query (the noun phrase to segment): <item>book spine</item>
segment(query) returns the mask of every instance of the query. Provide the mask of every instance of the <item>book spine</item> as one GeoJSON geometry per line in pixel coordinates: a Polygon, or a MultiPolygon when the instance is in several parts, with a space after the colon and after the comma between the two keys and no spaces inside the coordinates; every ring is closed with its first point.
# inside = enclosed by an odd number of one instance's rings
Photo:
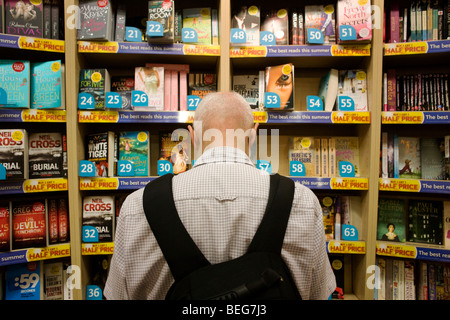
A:
{"type": "Polygon", "coordinates": [[[49,199],[48,202],[48,222],[49,244],[54,244],[58,242],[58,211],[57,200],[55,199],[49,199]]]}
{"type": "Polygon", "coordinates": [[[392,43],[396,43],[400,42],[399,20],[399,7],[397,3],[392,3],[391,5],[390,18],[390,42],[392,43]]]}
{"type": "Polygon", "coordinates": [[[388,102],[387,95],[387,74],[385,71],[383,74],[383,111],[388,111],[388,102]]]}
{"type": "Polygon", "coordinates": [[[172,79],[170,70],[164,70],[164,110],[166,111],[170,111],[171,109],[171,87],[172,89],[171,83],[172,79]]]}
{"type": "Polygon", "coordinates": [[[58,229],[59,227],[58,234],[58,241],[61,243],[69,241],[69,236],[70,232],[69,225],[69,220],[68,213],[67,200],[63,198],[62,198],[58,200],[58,229]]]}
{"type": "Polygon", "coordinates": [[[321,141],[321,157],[322,175],[320,176],[325,177],[329,177],[329,173],[328,146],[328,139],[326,138],[322,138],[321,141]]]}
{"type": "Polygon", "coordinates": [[[394,178],[399,178],[399,138],[397,134],[394,134],[394,178]]]}
{"type": "Polygon", "coordinates": [[[412,2],[410,8],[410,23],[411,41],[413,42],[417,41],[417,33],[416,28],[417,30],[416,19],[416,9],[415,2],[412,2]]]}
{"type": "Polygon", "coordinates": [[[178,73],[176,70],[172,70],[170,71],[171,81],[171,85],[170,92],[171,90],[171,95],[170,102],[171,100],[170,109],[172,111],[178,111],[178,73]]]}
{"type": "Polygon", "coordinates": [[[406,261],[405,264],[404,275],[405,285],[404,296],[404,300],[416,300],[415,287],[415,286],[414,263],[410,261],[406,261]]]}
{"type": "Polygon", "coordinates": [[[387,111],[395,111],[397,108],[397,91],[396,84],[397,86],[396,79],[396,71],[393,69],[389,69],[387,72],[387,111]]]}
{"type": "Polygon", "coordinates": [[[314,141],[314,176],[319,177],[321,176],[321,148],[320,144],[321,140],[320,138],[315,138],[314,141]]]}
{"type": "Polygon", "coordinates": [[[423,37],[422,24],[422,12],[421,5],[420,1],[417,2],[416,11],[416,37],[417,41],[421,41],[423,40],[422,35],[423,37]]]}
{"type": "Polygon", "coordinates": [[[335,138],[329,138],[328,142],[329,146],[329,175],[330,177],[334,177],[338,176],[337,171],[336,173],[337,168],[336,157],[336,143],[335,138]]]}
{"type": "Polygon", "coordinates": [[[182,111],[186,111],[187,109],[187,92],[188,88],[187,77],[187,72],[185,71],[180,71],[179,74],[179,110],[182,111]]]}
{"type": "Polygon", "coordinates": [[[389,177],[388,172],[388,133],[386,132],[382,132],[382,147],[381,158],[382,156],[381,163],[382,161],[381,176],[383,178],[387,178],[389,177]]]}

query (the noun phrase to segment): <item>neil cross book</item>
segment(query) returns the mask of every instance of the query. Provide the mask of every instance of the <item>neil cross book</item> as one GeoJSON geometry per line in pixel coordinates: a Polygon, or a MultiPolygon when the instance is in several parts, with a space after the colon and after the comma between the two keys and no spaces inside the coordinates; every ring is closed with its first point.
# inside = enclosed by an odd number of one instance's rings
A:
{"type": "Polygon", "coordinates": [[[28,136],[26,130],[22,129],[4,129],[0,131],[0,163],[6,170],[6,180],[18,179],[20,180],[24,179],[28,179],[29,170],[28,169],[28,136]]]}
{"type": "Polygon", "coordinates": [[[29,155],[29,178],[45,178],[60,177],[64,176],[63,163],[63,147],[62,134],[58,132],[51,132],[47,133],[29,133],[29,147],[28,151],[29,155]]]}
{"type": "Polygon", "coordinates": [[[115,209],[114,208],[114,196],[102,196],[89,196],[83,198],[83,210],[82,223],[83,227],[88,226],[94,227],[98,233],[98,242],[113,242],[113,230],[115,209]]]}

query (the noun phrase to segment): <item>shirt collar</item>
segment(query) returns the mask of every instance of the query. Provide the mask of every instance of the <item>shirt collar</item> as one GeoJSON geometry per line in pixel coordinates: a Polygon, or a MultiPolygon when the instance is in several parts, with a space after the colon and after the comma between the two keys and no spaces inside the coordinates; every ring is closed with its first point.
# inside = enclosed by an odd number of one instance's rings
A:
{"type": "Polygon", "coordinates": [[[208,149],[195,161],[194,167],[205,164],[214,163],[236,163],[245,164],[255,166],[245,152],[240,149],[224,146],[219,146],[221,147],[216,147],[208,149]]]}

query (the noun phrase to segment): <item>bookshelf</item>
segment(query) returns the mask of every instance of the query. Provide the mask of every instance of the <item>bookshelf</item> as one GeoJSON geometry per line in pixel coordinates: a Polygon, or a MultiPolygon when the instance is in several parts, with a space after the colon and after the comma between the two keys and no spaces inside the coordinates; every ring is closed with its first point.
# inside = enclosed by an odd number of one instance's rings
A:
{"type": "MultiPolygon", "coordinates": [[[[209,71],[217,73],[218,91],[231,91],[233,75],[249,70],[259,70],[268,65],[293,63],[295,67],[295,110],[291,112],[255,111],[255,121],[260,123],[260,129],[280,129],[280,174],[289,175],[289,164],[287,158],[289,136],[355,136],[359,137],[361,178],[324,178],[290,177],[309,187],[317,194],[354,195],[361,198],[359,241],[327,241],[327,249],[330,254],[344,253],[345,259],[345,299],[373,300],[374,290],[366,286],[372,275],[367,270],[376,263],[377,254],[403,258],[400,252],[418,259],[425,259],[439,255],[447,262],[448,250],[411,244],[394,245],[376,241],[378,204],[379,197],[444,199],[450,189],[448,181],[385,179],[379,177],[381,131],[398,131],[406,135],[435,136],[448,131],[449,118],[447,112],[421,112],[383,111],[383,72],[388,68],[407,68],[420,65],[417,70],[429,68],[440,71],[450,52],[450,40],[415,43],[384,44],[382,28],[374,28],[371,43],[362,45],[339,45],[319,46],[307,45],[236,47],[230,45],[230,20],[232,8],[241,4],[234,0],[210,1],[198,0],[189,3],[177,2],[178,8],[209,6],[218,8],[220,40],[217,46],[203,46],[176,44],[168,46],[143,43],[117,42],[102,43],[77,40],[77,30],[65,23],[65,41],[48,42],[43,39],[32,39],[24,44],[18,37],[0,34],[1,59],[13,55],[20,59],[32,54],[37,59],[50,59],[63,56],[66,68],[66,110],[42,111],[0,109],[0,125],[5,128],[20,126],[40,128],[42,122],[48,123],[67,133],[68,177],[61,188],[44,190],[48,192],[56,191],[68,194],[70,219],[70,246],[61,246],[62,257],[70,256],[65,249],[70,250],[71,264],[81,267],[81,288],[74,288],[74,300],[85,300],[91,276],[92,255],[112,255],[115,243],[90,244],[82,243],[82,198],[91,194],[112,194],[136,190],[158,176],[155,167],[158,147],[157,132],[186,126],[192,122],[194,111],[161,111],[143,112],[78,110],[79,73],[82,68],[106,68],[113,74],[152,62],[163,63],[188,63],[194,71],[209,71]],[[84,160],[85,135],[106,130],[149,130],[151,139],[151,176],[142,178],[135,177],[79,178],[79,161],[84,160]],[[321,76],[330,68],[365,68],[367,73],[368,112],[311,112],[306,109],[306,96],[316,90],[321,76]]],[[[382,0],[372,0],[380,15],[374,15],[374,25],[383,26],[382,13],[386,2],[382,0]]],[[[64,0],[65,21],[72,19],[74,12],[69,9],[78,5],[78,0],[64,0]]],[[[261,7],[292,7],[292,2],[286,0],[275,3],[266,0],[261,2],[261,7]]],[[[136,12],[147,6],[146,0],[127,3],[127,9],[136,12]]],[[[28,196],[21,184],[11,193],[28,196]]],[[[8,194],[1,188],[8,188],[5,182],[0,182],[0,194],[8,194]]],[[[41,251],[50,254],[59,250],[51,247],[41,251]]],[[[312,2],[302,1],[301,6],[312,2]]],[[[445,72],[450,70],[445,63],[445,72]]]]}

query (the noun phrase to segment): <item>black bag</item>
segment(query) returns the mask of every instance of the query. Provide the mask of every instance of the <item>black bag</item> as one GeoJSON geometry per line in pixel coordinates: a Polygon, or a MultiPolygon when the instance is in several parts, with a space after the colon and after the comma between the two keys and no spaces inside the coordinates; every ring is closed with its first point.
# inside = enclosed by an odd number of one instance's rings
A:
{"type": "Polygon", "coordinates": [[[232,260],[213,265],[207,260],[195,244],[179,218],[173,198],[172,189],[172,174],[167,174],[148,183],[144,190],[143,201],[144,210],[148,221],[169,266],[175,281],[166,295],[166,300],[223,300],[246,299],[273,300],[281,299],[302,300],[288,268],[281,257],[281,250],[293,200],[294,190],[294,183],[291,179],[275,174],[270,176],[270,192],[265,214],[257,231],[246,253],[242,256],[232,260]]]}

